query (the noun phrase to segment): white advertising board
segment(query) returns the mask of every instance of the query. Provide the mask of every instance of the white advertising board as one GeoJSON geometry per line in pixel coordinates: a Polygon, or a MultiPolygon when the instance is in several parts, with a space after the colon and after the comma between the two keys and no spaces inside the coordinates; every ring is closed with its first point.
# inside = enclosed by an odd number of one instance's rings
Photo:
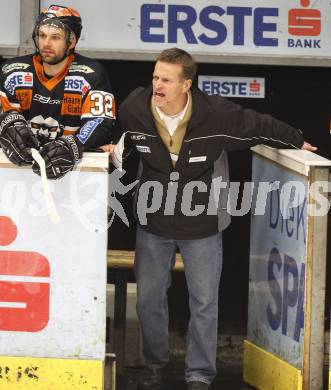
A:
{"type": "Polygon", "coordinates": [[[19,45],[20,41],[20,0],[1,0],[0,7],[0,45],[19,45]]]}
{"type": "Polygon", "coordinates": [[[60,219],[59,224],[54,224],[49,217],[41,186],[40,177],[33,173],[31,169],[22,169],[4,164],[0,164],[0,355],[57,358],[89,359],[104,360],[105,354],[105,338],[107,234],[107,211],[108,177],[107,171],[91,171],[97,169],[81,170],[70,173],[60,180],[49,182],[60,219]]]}
{"type": "Polygon", "coordinates": [[[265,212],[256,215],[252,213],[251,224],[250,265],[249,278],[248,339],[262,348],[301,370],[303,365],[304,316],[305,307],[305,279],[307,236],[307,191],[308,183],[307,178],[258,156],[254,154],[252,180],[257,188],[261,181],[276,187],[267,194],[265,212]],[[296,190],[293,204],[289,195],[293,182],[296,190]]]}
{"type": "MultiPolygon", "coordinates": [[[[79,48],[138,51],[139,52],[159,51],[169,47],[177,46],[195,53],[217,56],[221,54],[283,56],[331,57],[331,35],[329,31],[331,20],[331,3],[327,1],[297,0],[257,0],[250,2],[243,0],[225,0],[221,2],[210,0],[145,1],[121,0],[123,1],[95,0],[92,8],[90,2],[77,0],[63,0],[60,4],[73,6],[80,11],[83,19],[83,29],[79,48]]],[[[50,0],[40,0],[41,8],[54,3],[50,0]]]]}

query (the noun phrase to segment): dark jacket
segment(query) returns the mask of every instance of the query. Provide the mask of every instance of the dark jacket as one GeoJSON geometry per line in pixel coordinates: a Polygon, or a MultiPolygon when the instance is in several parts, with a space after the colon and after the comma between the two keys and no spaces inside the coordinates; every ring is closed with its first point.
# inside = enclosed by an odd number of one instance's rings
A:
{"type": "Polygon", "coordinates": [[[300,148],[304,142],[302,132],[266,114],[261,114],[249,109],[245,109],[220,96],[210,96],[193,87],[192,94],[193,110],[175,168],[174,168],[167,148],[163,143],[156,129],[150,108],[152,88],[135,89],[120,106],[119,115],[122,128],[125,132],[126,141],[136,148],[140,155],[141,167],[139,177],[139,189],[137,199],[137,213],[139,221],[143,228],[155,234],[176,239],[187,239],[202,238],[222,230],[229,224],[229,218],[226,214],[226,191],[212,184],[212,180],[222,176],[223,185],[228,181],[228,165],[225,151],[248,148],[258,144],[264,144],[278,148],[300,148]],[[171,198],[176,191],[176,203],[171,207],[171,198]],[[173,172],[178,172],[178,179],[174,176],[170,177],[173,172]],[[146,211],[145,203],[151,209],[146,211]],[[160,188],[164,189],[160,195],[160,188]]]}

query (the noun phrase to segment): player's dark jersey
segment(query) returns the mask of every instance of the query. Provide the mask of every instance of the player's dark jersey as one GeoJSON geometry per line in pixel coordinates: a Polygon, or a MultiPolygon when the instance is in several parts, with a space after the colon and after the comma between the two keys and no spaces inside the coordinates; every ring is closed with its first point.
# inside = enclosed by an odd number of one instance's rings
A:
{"type": "Polygon", "coordinates": [[[76,134],[82,143],[89,147],[96,147],[110,143],[114,136],[115,110],[115,103],[108,78],[104,70],[98,62],[75,53],[69,56],[65,67],[61,72],[50,78],[44,72],[40,55],[28,55],[8,60],[1,68],[0,81],[0,95],[3,111],[15,110],[23,114],[33,131],[38,137],[42,144],[55,139],[62,135],[71,134],[76,134]]]}

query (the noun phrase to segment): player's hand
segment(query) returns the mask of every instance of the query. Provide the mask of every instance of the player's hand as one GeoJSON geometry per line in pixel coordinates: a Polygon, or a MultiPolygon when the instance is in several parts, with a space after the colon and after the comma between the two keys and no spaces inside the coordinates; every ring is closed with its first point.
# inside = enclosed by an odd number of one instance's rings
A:
{"type": "MultiPolygon", "coordinates": [[[[44,159],[46,168],[46,172],[47,178],[53,180],[62,178],[65,174],[73,169],[78,160],[82,158],[82,146],[79,140],[74,135],[70,135],[61,137],[53,141],[46,143],[40,150],[40,154],[44,159]]],[[[32,166],[33,171],[40,176],[40,170],[39,165],[35,162],[32,166]]]]}
{"type": "Polygon", "coordinates": [[[13,110],[0,114],[0,146],[9,160],[15,165],[22,166],[31,165],[33,161],[30,149],[32,148],[39,149],[39,144],[38,140],[29,127],[23,115],[13,110]]]}
{"type": "Polygon", "coordinates": [[[303,150],[311,151],[313,152],[317,150],[317,147],[314,146],[307,142],[304,142],[303,146],[300,148],[303,150]]]}

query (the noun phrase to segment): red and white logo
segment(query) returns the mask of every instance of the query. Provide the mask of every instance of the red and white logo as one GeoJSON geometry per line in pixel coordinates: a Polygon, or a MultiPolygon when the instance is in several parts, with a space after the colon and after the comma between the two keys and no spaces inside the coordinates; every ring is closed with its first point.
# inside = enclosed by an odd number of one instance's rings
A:
{"type": "Polygon", "coordinates": [[[249,91],[252,93],[258,93],[256,94],[260,93],[261,85],[261,84],[254,79],[250,84],[249,82],[249,91]]]}
{"type": "Polygon", "coordinates": [[[303,8],[294,8],[289,10],[288,17],[288,30],[290,35],[297,36],[319,36],[321,33],[321,11],[317,9],[307,8],[311,6],[311,0],[300,0],[300,6],[303,8]]]}
{"type": "Polygon", "coordinates": [[[24,77],[25,84],[26,83],[32,83],[33,79],[33,75],[30,73],[26,73],[24,77]]]}
{"type": "MultiPolygon", "coordinates": [[[[48,260],[41,254],[34,252],[0,250],[0,331],[37,332],[43,329],[48,324],[49,318],[50,284],[50,266],[48,260]]],[[[17,233],[17,228],[13,221],[8,217],[0,216],[0,246],[8,245],[16,239],[17,233]]]]}

